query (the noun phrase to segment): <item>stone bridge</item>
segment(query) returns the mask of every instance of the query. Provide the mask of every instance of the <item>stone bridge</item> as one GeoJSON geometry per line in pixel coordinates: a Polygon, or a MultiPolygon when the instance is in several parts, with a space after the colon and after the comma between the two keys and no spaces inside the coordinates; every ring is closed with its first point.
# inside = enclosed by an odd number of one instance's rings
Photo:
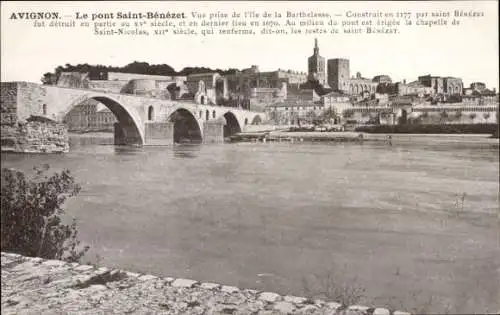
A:
{"type": "Polygon", "coordinates": [[[245,110],[239,108],[197,104],[192,101],[184,101],[166,100],[141,96],[106,92],[86,89],[66,88],[22,82],[17,82],[17,96],[18,118],[25,119],[32,115],[43,116],[58,122],[64,122],[65,116],[76,106],[89,99],[93,99],[99,101],[111,110],[118,121],[115,125],[115,144],[138,145],[166,145],[184,141],[195,142],[221,142],[228,136],[245,130],[245,126],[258,124],[265,119],[265,113],[245,110]]]}

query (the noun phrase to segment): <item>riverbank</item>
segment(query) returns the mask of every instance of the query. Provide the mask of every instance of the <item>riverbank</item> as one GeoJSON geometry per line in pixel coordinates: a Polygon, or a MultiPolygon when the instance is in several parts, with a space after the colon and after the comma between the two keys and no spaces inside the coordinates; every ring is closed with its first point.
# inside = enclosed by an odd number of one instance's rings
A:
{"type": "Polygon", "coordinates": [[[357,132],[300,132],[278,131],[272,131],[268,132],[241,133],[231,137],[231,142],[259,142],[257,141],[266,142],[304,142],[333,141],[342,142],[361,141],[363,138],[363,133],[357,132]]]}
{"type": "Polygon", "coordinates": [[[347,306],[338,303],[293,296],[284,296],[271,292],[261,292],[256,290],[244,289],[212,283],[202,283],[189,279],[161,278],[147,274],[140,274],[117,269],[111,269],[54,260],[26,257],[16,254],[1,252],[2,300],[2,314],[39,313],[64,313],[95,314],[99,313],[130,314],[160,313],[165,314],[310,314],[355,315],[410,315],[404,312],[356,305],[347,306]]]}
{"type": "Polygon", "coordinates": [[[385,143],[402,142],[426,142],[430,141],[434,142],[451,143],[477,143],[499,145],[499,139],[486,134],[403,134],[381,133],[351,132],[353,131],[335,132],[320,132],[316,131],[306,132],[274,131],[268,132],[250,132],[240,133],[231,137],[231,142],[290,142],[294,143],[307,142],[351,142],[376,141],[385,143]]]}
{"type": "Polygon", "coordinates": [[[482,134],[493,135],[498,132],[499,124],[490,123],[488,124],[409,124],[387,125],[362,125],[355,128],[355,131],[361,132],[374,133],[397,134],[482,134]]]}

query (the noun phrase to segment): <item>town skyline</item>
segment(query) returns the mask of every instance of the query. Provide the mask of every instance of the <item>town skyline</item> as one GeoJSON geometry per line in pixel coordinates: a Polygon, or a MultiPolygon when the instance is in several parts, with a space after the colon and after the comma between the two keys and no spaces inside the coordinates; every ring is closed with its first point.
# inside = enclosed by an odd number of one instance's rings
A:
{"type": "MultiPolygon", "coordinates": [[[[150,65],[168,65],[178,74],[170,74],[173,76],[183,76],[179,72],[186,68],[192,67],[195,68],[209,68],[214,71],[219,70],[226,71],[232,69],[236,69],[240,71],[250,68],[252,66],[257,66],[260,72],[289,71],[300,73],[308,74],[306,59],[312,55],[304,56],[305,66],[301,69],[297,69],[281,67],[263,69],[260,64],[250,62],[239,66],[232,65],[224,67],[219,63],[219,66],[213,66],[209,63],[203,64],[192,63],[177,67],[173,62],[162,62],[156,63],[145,60],[132,60],[126,64],[120,65],[100,63],[91,63],[84,60],[72,63],[68,62],[53,65],[53,68],[43,73],[39,73],[38,79],[34,79],[36,75],[31,75],[29,80],[18,79],[10,80],[8,79],[4,80],[4,72],[2,72],[2,82],[15,81],[24,81],[36,83],[40,83],[44,74],[48,72],[53,72],[59,66],[64,66],[68,64],[75,66],[79,64],[87,64],[91,66],[119,67],[124,67],[133,63],[147,63],[150,65]]],[[[491,85],[485,80],[480,78],[480,75],[473,77],[478,79],[466,79],[458,73],[450,73],[442,74],[430,69],[421,71],[413,76],[403,76],[402,78],[393,76],[391,72],[382,70],[378,71],[374,69],[369,73],[360,71],[351,65],[351,78],[355,78],[357,73],[361,74],[363,78],[370,79],[382,75],[387,75],[395,82],[404,82],[409,83],[414,81],[418,81],[418,77],[428,75],[442,77],[446,77],[461,78],[463,82],[464,87],[468,87],[472,83],[477,82],[481,82],[485,83],[488,89],[492,89],[499,90],[498,86],[491,85]]],[[[320,49],[320,55],[327,60],[332,59],[348,59],[353,64],[349,57],[329,57],[322,54],[320,49]]],[[[325,67],[325,73],[329,70],[325,67]]]]}
{"type": "MultiPolygon", "coordinates": [[[[200,36],[187,36],[177,35],[149,37],[113,36],[94,36],[91,29],[77,28],[66,29],[48,28],[34,28],[30,24],[10,21],[5,17],[22,6],[14,3],[2,3],[2,81],[26,81],[39,83],[44,73],[51,72],[59,65],[76,64],[123,66],[134,61],[146,62],[150,64],[168,64],[176,70],[191,66],[225,69],[232,68],[244,69],[257,64],[261,71],[273,71],[279,69],[307,72],[307,58],[313,54],[314,38],[318,38],[320,55],[326,59],[345,58],[350,60],[351,76],[359,72],[366,78],[384,74],[389,75],[394,82],[403,81],[411,82],[424,75],[460,77],[466,86],[473,82],[484,82],[488,88],[499,89],[498,68],[498,15],[495,1],[464,2],[432,2],[432,9],[472,9],[486,12],[482,19],[466,20],[459,26],[435,28],[410,28],[402,30],[400,34],[386,35],[349,34],[329,35],[299,35],[277,36],[270,35],[200,36]]],[[[397,9],[397,5],[389,3],[357,3],[352,4],[336,3],[318,3],[318,10],[332,11],[349,8],[382,9],[397,9]]],[[[239,7],[243,10],[247,4],[219,3],[216,9],[229,11],[239,7]]],[[[56,9],[62,12],[74,12],[73,8],[50,3],[46,10],[56,9]]],[[[185,8],[180,3],[172,2],[168,6],[163,3],[155,3],[158,10],[168,7],[174,9],[185,8]]],[[[110,2],[91,6],[102,10],[111,8],[110,2]]],[[[287,9],[294,10],[301,7],[301,3],[287,3],[287,9]]],[[[146,8],[146,4],[130,3],[130,10],[137,8],[146,8]]],[[[408,10],[422,8],[417,3],[407,3],[408,10]]],[[[271,3],[268,9],[284,9],[281,4],[271,3]]],[[[21,7],[26,11],[29,6],[38,6],[29,2],[21,7]]],[[[197,5],[193,2],[186,4],[186,10],[197,5]]],[[[209,6],[198,10],[210,10],[209,6]]]]}

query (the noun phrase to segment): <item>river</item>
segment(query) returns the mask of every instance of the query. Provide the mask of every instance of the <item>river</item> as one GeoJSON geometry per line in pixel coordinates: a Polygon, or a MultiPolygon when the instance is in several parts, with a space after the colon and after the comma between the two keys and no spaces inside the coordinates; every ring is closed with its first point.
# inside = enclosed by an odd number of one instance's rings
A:
{"type": "Polygon", "coordinates": [[[464,142],[440,137],[424,137],[417,141],[399,141],[394,137],[391,145],[381,142],[316,144],[312,143],[243,143],[212,145],[134,148],[113,146],[111,138],[73,135],[70,153],[57,155],[1,153],[2,167],[14,167],[29,171],[33,166],[48,163],[53,171],[69,168],[82,187],[81,193],[66,203],[67,216],[78,219],[80,238],[92,247],[87,258],[103,265],[166,276],[181,277],[295,295],[304,295],[340,299],[338,292],[349,290],[358,304],[395,308],[416,312],[454,313],[491,312],[500,310],[499,159],[498,142],[475,136],[464,142]]]}

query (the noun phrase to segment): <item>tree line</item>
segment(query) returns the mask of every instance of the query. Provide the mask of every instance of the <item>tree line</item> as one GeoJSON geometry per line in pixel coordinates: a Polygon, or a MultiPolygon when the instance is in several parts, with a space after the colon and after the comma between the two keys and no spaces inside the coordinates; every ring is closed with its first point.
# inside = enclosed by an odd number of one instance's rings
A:
{"type": "Polygon", "coordinates": [[[140,74],[170,76],[185,76],[193,74],[212,72],[216,72],[222,75],[233,74],[240,70],[235,68],[231,68],[224,70],[218,68],[214,69],[206,67],[184,67],[181,71],[177,71],[168,64],[150,64],[146,62],[141,62],[135,61],[122,67],[99,65],[80,64],[74,65],[68,63],[63,66],[57,66],[54,71],[45,73],[41,79],[43,84],[54,84],[62,72],[75,72],[88,73],[90,79],[98,80],[106,78],[106,74],[109,72],[131,73],[140,74]]]}

